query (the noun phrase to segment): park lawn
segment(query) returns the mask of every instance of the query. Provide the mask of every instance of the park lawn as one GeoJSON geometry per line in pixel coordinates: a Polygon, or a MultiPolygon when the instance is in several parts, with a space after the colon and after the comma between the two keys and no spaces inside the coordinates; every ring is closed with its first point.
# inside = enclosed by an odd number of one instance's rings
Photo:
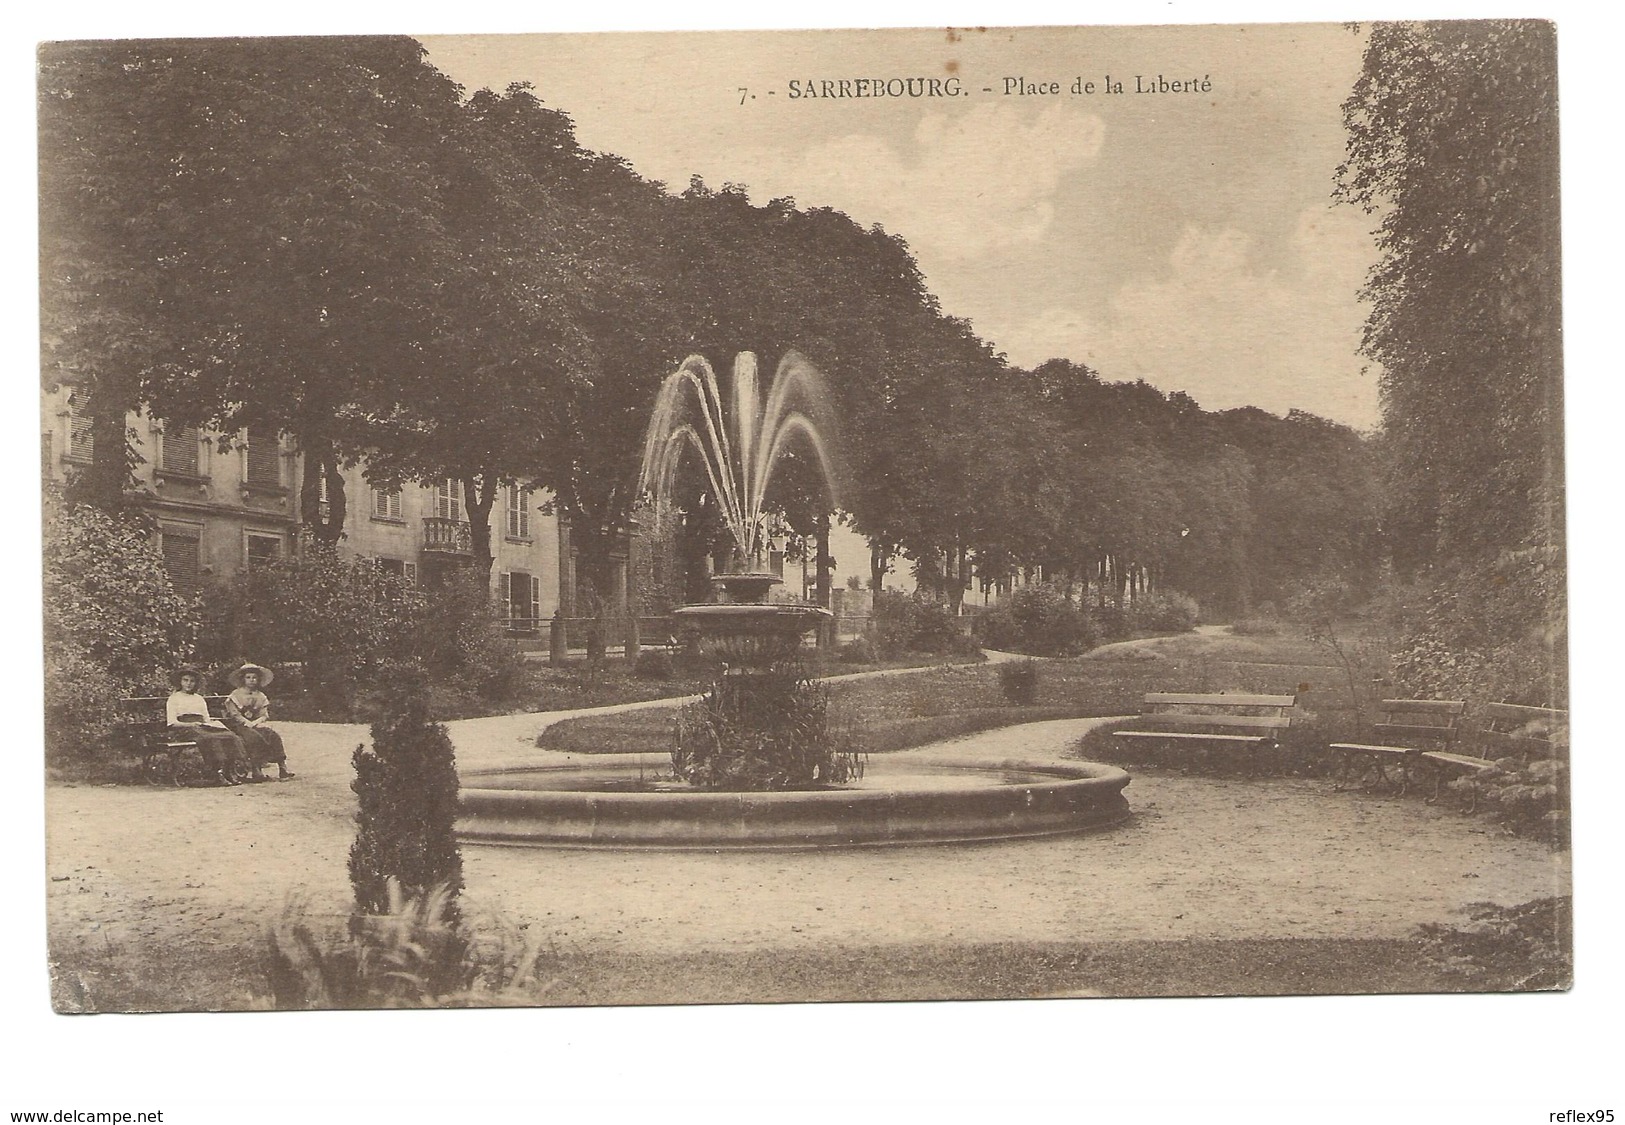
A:
{"type": "MultiPolygon", "coordinates": [[[[1039,689],[1034,706],[1012,706],[1005,700],[997,665],[945,666],[931,671],[831,683],[831,721],[855,734],[867,753],[885,753],[1006,725],[1060,718],[1135,714],[1145,693],[1156,691],[1214,692],[1227,690],[1292,694],[1304,687],[1304,706],[1312,711],[1317,738],[1331,729],[1347,729],[1354,717],[1346,675],[1339,665],[1328,663],[1326,651],[1304,639],[1292,636],[1219,638],[1175,636],[1130,646],[1110,646],[1077,658],[1038,661],[1039,689]]],[[[566,720],[548,727],[538,738],[539,747],[576,753],[667,752],[671,746],[674,710],[655,709],[566,720]]]]}
{"type": "MultiPolygon", "coordinates": [[[[619,656],[607,658],[599,669],[593,670],[584,658],[574,658],[557,667],[541,662],[527,662],[522,670],[520,686],[512,698],[495,703],[469,694],[438,693],[433,700],[437,718],[446,721],[514,713],[586,709],[699,694],[712,681],[713,673],[707,669],[684,671],[680,660],[666,678],[637,674],[629,662],[619,656]]],[[[962,664],[982,657],[953,657],[913,654],[868,664],[851,664],[815,655],[808,660],[808,673],[818,676],[929,666],[952,660],[962,664]]],[[[278,719],[299,722],[348,722],[358,717],[349,713],[337,714],[322,709],[305,693],[290,691],[278,695],[275,702],[278,719]]]]}

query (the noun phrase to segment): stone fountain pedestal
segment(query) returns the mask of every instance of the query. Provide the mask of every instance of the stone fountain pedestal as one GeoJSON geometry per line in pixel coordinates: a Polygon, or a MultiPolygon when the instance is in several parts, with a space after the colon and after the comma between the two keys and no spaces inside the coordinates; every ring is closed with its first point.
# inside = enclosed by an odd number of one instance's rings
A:
{"type": "Polygon", "coordinates": [[[833,617],[828,609],[801,603],[771,603],[766,600],[769,590],[783,580],[772,573],[748,572],[715,576],[712,580],[718,601],[681,607],[672,614],[679,623],[692,624],[698,631],[705,646],[733,668],[759,669],[794,657],[802,647],[802,637],[833,617]]]}

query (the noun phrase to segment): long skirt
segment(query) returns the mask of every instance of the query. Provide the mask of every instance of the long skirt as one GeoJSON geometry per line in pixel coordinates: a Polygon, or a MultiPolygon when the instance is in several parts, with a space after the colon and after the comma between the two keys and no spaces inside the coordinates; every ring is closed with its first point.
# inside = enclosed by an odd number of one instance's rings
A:
{"type": "Polygon", "coordinates": [[[285,749],[280,735],[272,728],[231,724],[233,733],[241,740],[250,763],[256,769],[271,762],[282,766],[286,758],[285,749]]]}
{"type": "Polygon", "coordinates": [[[195,739],[206,766],[211,773],[222,771],[229,761],[244,759],[245,755],[244,745],[237,735],[229,731],[183,725],[171,725],[168,729],[171,734],[180,737],[189,737],[195,739]]]}

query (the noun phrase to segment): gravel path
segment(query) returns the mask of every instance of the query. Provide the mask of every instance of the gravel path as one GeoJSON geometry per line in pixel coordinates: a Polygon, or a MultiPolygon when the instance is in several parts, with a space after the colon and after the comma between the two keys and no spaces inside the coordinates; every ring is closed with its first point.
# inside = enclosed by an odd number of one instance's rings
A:
{"type": "MultiPolygon", "coordinates": [[[[1234,781],[1138,775],[1126,791],[1135,817],[1123,827],[1095,834],[1023,842],[777,853],[647,853],[465,847],[466,912],[536,927],[563,950],[802,950],[837,944],[1286,937],[1403,937],[1420,922],[1451,920],[1471,901],[1519,902],[1568,891],[1567,855],[1422,802],[1333,792],[1324,781],[1234,781]]],[[[344,859],[354,830],[348,754],[366,734],[360,726],[281,724],[298,780],[230,789],[165,789],[60,785],[47,788],[49,919],[53,943],[253,945],[264,922],[295,897],[310,914],[342,918],[350,899],[344,859]]],[[[451,723],[464,767],[544,756],[532,746],[538,715],[451,723]]],[[[1097,718],[986,732],[932,748],[932,752],[1029,756],[1063,753],[1097,718]]]]}

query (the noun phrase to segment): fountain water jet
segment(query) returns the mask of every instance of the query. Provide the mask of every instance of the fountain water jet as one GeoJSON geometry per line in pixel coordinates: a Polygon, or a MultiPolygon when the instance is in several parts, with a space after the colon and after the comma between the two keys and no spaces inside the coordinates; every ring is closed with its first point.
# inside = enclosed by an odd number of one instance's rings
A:
{"type": "Polygon", "coordinates": [[[639,491],[659,497],[668,495],[684,451],[696,453],[721,508],[742,565],[761,565],[764,504],[772,474],[793,440],[800,437],[815,454],[833,501],[835,470],[822,431],[829,429],[828,393],[818,372],[806,359],[792,350],[782,357],[765,399],[760,393],[756,355],[746,351],[736,357],[733,369],[731,417],[724,415],[723,399],[714,370],[702,356],[691,355],[662,383],[646,434],[639,491]]]}

